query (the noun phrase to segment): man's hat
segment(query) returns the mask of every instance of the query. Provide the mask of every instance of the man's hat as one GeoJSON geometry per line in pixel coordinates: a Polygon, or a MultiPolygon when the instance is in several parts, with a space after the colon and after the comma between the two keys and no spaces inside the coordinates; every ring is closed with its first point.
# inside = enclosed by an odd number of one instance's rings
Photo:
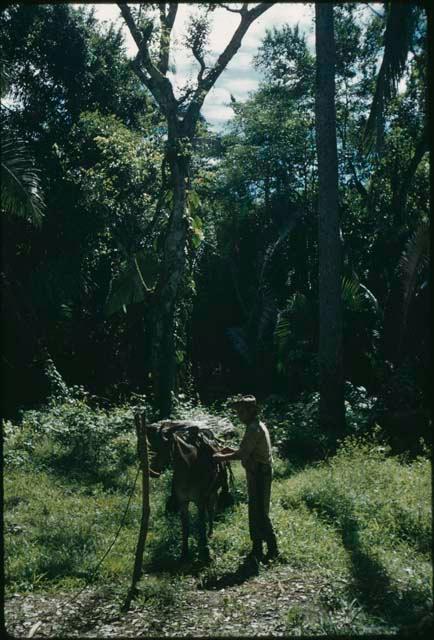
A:
{"type": "Polygon", "coordinates": [[[229,401],[229,405],[234,408],[242,406],[257,407],[257,402],[255,396],[251,395],[246,395],[244,396],[240,395],[234,397],[229,401]]]}

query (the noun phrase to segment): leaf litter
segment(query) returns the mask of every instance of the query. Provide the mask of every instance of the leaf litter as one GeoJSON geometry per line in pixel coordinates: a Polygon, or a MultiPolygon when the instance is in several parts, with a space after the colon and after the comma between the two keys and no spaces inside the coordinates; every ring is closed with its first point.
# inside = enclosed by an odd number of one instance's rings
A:
{"type": "Polygon", "coordinates": [[[122,637],[158,637],[251,636],[255,635],[284,636],[286,615],[290,606],[312,606],[325,581],[307,573],[302,574],[287,566],[277,564],[267,569],[262,569],[259,576],[251,578],[240,584],[217,589],[198,588],[198,582],[192,578],[184,589],[178,602],[157,612],[151,605],[134,602],[127,613],[120,612],[120,604],[107,590],[87,589],[74,600],[72,592],[53,595],[30,594],[26,595],[15,593],[5,601],[5,617],[7,630],[11,636],[40,638],[57,637],[91,637],[95,638],[122,637]]]}

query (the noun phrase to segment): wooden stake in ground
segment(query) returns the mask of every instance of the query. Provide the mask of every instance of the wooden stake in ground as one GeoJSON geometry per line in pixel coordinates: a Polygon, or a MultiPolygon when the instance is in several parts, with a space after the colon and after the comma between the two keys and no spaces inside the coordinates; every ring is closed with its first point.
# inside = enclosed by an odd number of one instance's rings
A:
{"type": "Polygon", "coordinates": [[[148,529],[150,509],[149,496],[149,465],[148,446],[146,424],[143,413],[135,415],[135,422],[137,437],[137,445],[138,455],[142,472],[142,508],[140,529],[139,534],[136,551],[132,582],[123,607],[124,612],[129,609],[131,602],[137,591],[136,586],[141,576],[143,560],[143,556],[148,529]]]}

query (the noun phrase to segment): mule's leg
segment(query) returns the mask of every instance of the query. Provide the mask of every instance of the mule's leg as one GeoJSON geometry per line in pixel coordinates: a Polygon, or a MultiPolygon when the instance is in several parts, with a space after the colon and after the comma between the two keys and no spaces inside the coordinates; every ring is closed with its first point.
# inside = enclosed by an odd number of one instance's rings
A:
{"type": "Polygon", "coordinates": [[[166,513],[175,513],[177,512],[179,507],[177,497],[176,495],[175,484],[173,477],[172,478],[171,489],[171,493],[166,502],[166,513]]]}
{"type": "Polygon", "coordinates": [[[214,496],[210,496],[208,504],[207,512],[208,516],[208,522],[209,526],[208,531],[208,536],[212,536],[213,532],[213,527],[214,517],[216,509],[217,495],[212,495],[214,496]]]}
{"type": "Polygon", "coordinates": [[[199,551],[200,557],[204,560],[210,560],[210,555],[207,538],[207,509],[206,504],[202,503],[198,506],[199,526],[199,551]]]}
{"type": "Polygon", "coordinates": [[[182,544],[181,561],[185,560],[188,556],[188,547],[189,525],[188,502],[183,502],[179,504],[180,509],[180,513],[182,530],[182,544]]]}

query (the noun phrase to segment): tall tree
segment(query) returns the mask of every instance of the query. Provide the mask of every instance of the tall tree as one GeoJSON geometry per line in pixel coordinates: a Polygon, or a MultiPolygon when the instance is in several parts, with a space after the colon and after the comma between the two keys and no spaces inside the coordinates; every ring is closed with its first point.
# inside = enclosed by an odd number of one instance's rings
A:
{"type": "Polygon", "coordinates": [[[320,422],[324,429],[336,434],[342,432],[344,424],[343,362],[342,343],[341,254],[339,215],[337,145],[336,139],[335,82],[335,60],[336,56],[334,34],[333,4],[318,2],[315,6],[316,21],[316,138],[318,161],[319,185],[318,203],[319,213],[319,371],[320,405],[320,422]]]}
{"type": "Polygon", "coordinates": [[[204,60],[209,28],[207,13],[213,5],[205,6],[205,15],[192,19],[186,40],[193,55],[199,65],[196,86],[187,88],[183,95],[177,99],[171,82],[168,77],[170,52],[170,40],[178,9],[178,3],[163,3],[158,5],[159,19],[159,39],[155,38],[154,22],[143,4],[133,8],[124,3],[118,5],[138,49],[134,62],[136,74],[150,91],[167,122],[168,133],[166,159],[170,174],[172,194],[172,208],[165,235],[160,274],[155,293],[151,326],[153,331],[152,342],[153,349],[152,360],[154,391],[161,416],[170,415],[172,405],[172,393],[176,384],[175,319],[180,289],[186,272],[186,253],[189,226],[192,222],[187,213],[187,189],[192,157],[191,150],[202,106],[207,95],[240,47],[244,36],[251,24],[272,5],[267,3],[260,3],[249,9],[248,3],[243,3],[239,9],[234,5],[224,8],[240,15],[240,21],[225,49],[209,68],[204,60]]]}

